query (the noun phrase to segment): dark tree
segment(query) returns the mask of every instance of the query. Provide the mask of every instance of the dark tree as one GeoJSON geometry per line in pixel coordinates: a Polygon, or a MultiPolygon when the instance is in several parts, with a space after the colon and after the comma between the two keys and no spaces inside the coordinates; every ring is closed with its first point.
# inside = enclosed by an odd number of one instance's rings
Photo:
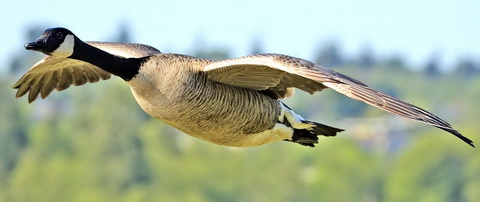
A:
{"type": "Polygon", "coordinates": [[[337,44],[332,42],[326,45],[322,48],[320,50],[315,59],[315,63],[319,64],[323,66],[331,68],[334,67],[339,66],[344,64],[344,60],[340,52],[341,52],[337,44]]]}
{"type": "Polygon", "coordinates": [[[465,78],[470,78],[474,76],[480,72],[480,67],[470,58],[462,58],[464,59],[460,59],[455,67],[456,71],[465,78]]]}
{"type": "Polygon", "coordinates": [[[435,55],[430,58],[425,67],[425,70],[424,70],[427,76],[431,77],[435,77],[439,75],[441,73],[440,69],[440,65],[439,56],[435,55]]]}

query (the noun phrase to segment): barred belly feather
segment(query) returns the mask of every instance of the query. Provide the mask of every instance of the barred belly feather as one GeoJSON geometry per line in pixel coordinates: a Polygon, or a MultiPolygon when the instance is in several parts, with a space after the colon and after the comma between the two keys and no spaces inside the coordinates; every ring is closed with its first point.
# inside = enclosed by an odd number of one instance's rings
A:
{"type": "MultiPolygon", "coordinates": [[[[207,75],[201,72],[192,71],[189,67],[176,68],[176,65],[183,65],[182,60],[178,60],[169,64],[169,73],[176,75],[174,80],[165,81],[153,78],[159,75],[165,76],[165,72],[161,68],[154,71],[140,71],[139,78],[134,78],[129,82],[134,95],[142,109],[150,115],[192,136],[218,144],[233,146],[255,146],[289,138],[287,133],[281,137],[271,136],[271,140],[264,138],[254,142],[255,134],[273,129],[278,120],[281,108],[277,101],[254,90],[240,87],[234,87],[208,80],[207,75]],[[154,84],[155,88],[147,86],[154,84]],[[175,89],[170,88],[175,85],[175,89]]],[[[145,63],[143,68],[156,68],[160,66],[156,61],[166,61],[162,60],[153,60],[151,64],[145,63]]],[[[197,62],[209,62],[201,59],[197,62]]]]}

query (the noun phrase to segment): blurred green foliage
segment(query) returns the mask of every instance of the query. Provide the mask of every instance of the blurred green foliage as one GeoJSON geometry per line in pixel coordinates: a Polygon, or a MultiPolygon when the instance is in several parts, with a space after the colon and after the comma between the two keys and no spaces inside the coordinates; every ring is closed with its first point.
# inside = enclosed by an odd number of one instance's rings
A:
{"type": "MultiPolygon", "coordinates": [[[[447,133],[435,128],[391,116],[379,110],[357,102],[329,90],[312,96],[298,91],[295,98],[286,100],[298,113],[317,121],[347,129],[338,137],[330,138],[322,137],[314,149],[286,142],[281,142],[254,148],[233,148],[215,145],[186,135],[146,115],[137,105],[125,83],[117,78],[95,84],[71,88],[61,93],[55,92],[46,99],[28,105],[25,98],[15,99],[11,85],[39,57],[30,53],[19,55],[7,69],[12,70],[0,77],[1,108],[0,137],[0,201],[436,201],[480,201],[480,153],[447,133]]],[[[362,53],[359,60],[347,60],[336,55],[339,47],[329,46],[317,56],[336,66],[336,70],[364,81],[374,87],[418,105],[443,117],[476,142],[480,142],[478,135],[480,88],[479,69],[464,59],[455,71],[441,73],[433,63],[429,63],[425,72],[408,70],[400,58],[380,60],[368,53],[362,53]]],[[[230,54],[220,49],[206,50],[196,47],[194,54],[213,58],[226,57],[230,54]]],[[[256,52],[262,45],[254,44],[256,52]]]]}

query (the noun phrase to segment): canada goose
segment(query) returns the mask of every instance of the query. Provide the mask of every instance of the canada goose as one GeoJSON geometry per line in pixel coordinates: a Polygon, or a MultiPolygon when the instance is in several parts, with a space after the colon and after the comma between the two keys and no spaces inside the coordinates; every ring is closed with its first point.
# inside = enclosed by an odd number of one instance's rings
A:
{"type": "Polygon", "coordinates": [[[357,80],[302,59],[280,54],[258,54],[239,58],[217,61],[198,58],[185,55],[162,53],[156,49],[146,45],[123,43],[83,42],[69,30],[64,28],[51,28],[46,30],[40,38],[25,45],[25,49],[43,52],[49,55],[35,65],[12,86],[17,90],[16,97],[20,97],[29,92],[28,101],[33,102],[39,95],[43,98],[47,97],[53,89],[63,90],[72,85],[82,85],[88,82],[95,82],[109,78],[111,74],[118,76],[128,83],[137,102],[146,113],[192,136],[221,145],[244,147],[256,146],[283,140],[289,141],[312,147],[318,140],[318,135],[334,136],[343,130],[304,119],[279,100],[283,98],[293,96],[293,89],[298,88],[312,94],[326,88],[330,88],[349,97],[366,103],[397,115],[431,125],[451,133],[473,147],[473,142],[462,135],[449,124],[438,117],[420,108],[375,90],[357,80]]]}

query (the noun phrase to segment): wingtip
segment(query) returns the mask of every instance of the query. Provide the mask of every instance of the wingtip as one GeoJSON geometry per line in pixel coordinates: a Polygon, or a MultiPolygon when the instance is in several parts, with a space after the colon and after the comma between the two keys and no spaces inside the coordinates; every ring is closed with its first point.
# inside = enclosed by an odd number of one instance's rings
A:
{"type": "Polygon", "coordinates": [[[21,85],[21,84],[20,80],[18,81],[10,87],[14,88],[12,89],[19,89],[21,85]]]}
{"type": "Polygon", "coordinates": [[[468,138],[464,136],[458,131],[452,128],[448,128],[440,127],[437,126],[437,128],[439,128],[448,132],[454,135],[472,147],[475,148],[474,142],[468,138]]]}
{"type": "Polygon", "coordinates": [[[466,139],[470,142],[464,141],[472,147],[475,148],[474,142],[471,140],[467,138],[466,139]]]}
{"type": "MultiPolygon", "coordinates": [[[[473,142],[473,141],[470,140],[469,142],[468,142],[464,140],[465,142],[473,148],[476,148],[473,142]]],[[[466,139],[468,140],[470,139],[466,139]]]]}
{"type": "MultiPolygon", "coordinates": [[[[466,143],[470,145],[471,147],[475,148],[474,142],[468,138],[464,136],[460,135],[461,136],[456,136],[458,137],[466,143]]],[[[458,134],[460,134],[459,132],[458,134]]]]}
{"type": "Polygon", "coordinates": [[[458,138],[462,139],[465,143],[466,143],[472,147],[475,148],[474,142],[471,140],[463,136],[458,138]]]}

